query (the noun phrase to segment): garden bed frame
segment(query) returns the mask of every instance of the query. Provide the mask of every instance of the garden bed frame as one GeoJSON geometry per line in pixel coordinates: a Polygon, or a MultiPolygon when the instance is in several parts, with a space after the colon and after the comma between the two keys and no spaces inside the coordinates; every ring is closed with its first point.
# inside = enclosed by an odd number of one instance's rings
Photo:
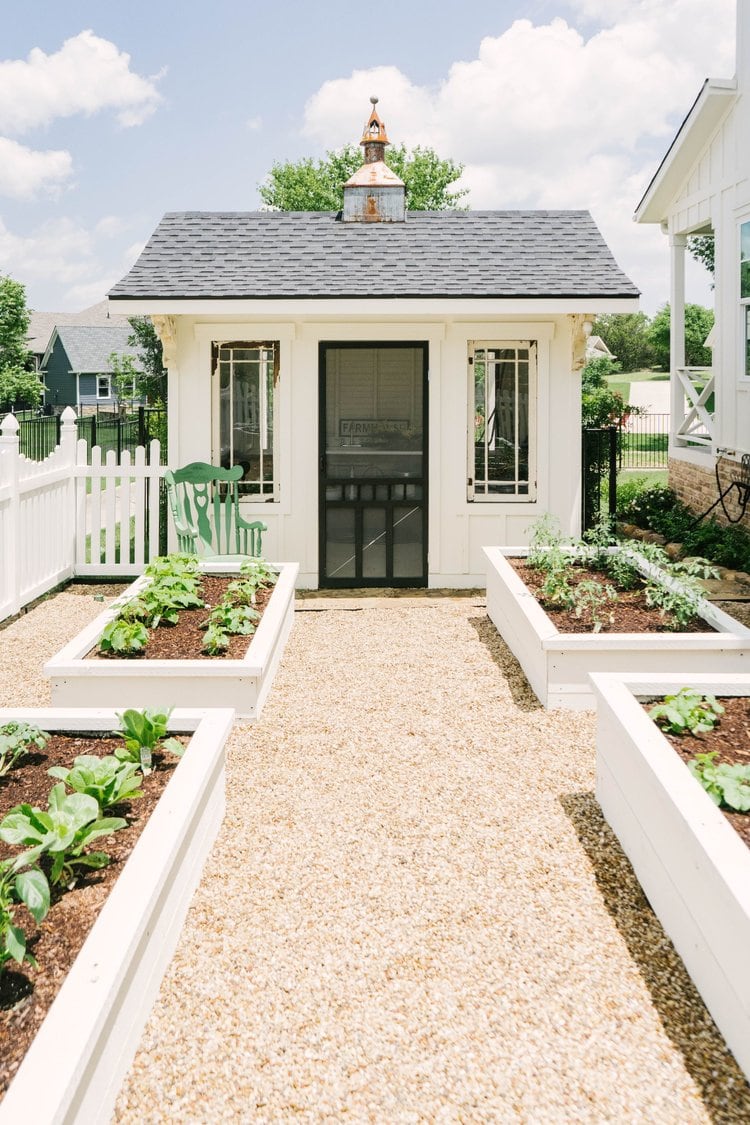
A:
{"type": "Polygon", "coordinates": [[[750,850],[697,782],[654,722],[648,718],[639,700],[672,694],[684,686],[715,696],[750,696],[750,674],[647,675],[600,673],[591,676],[597,703],[597,770],[596,795],[605,816],[625,852],[646,895],[740,1067],[750,1080],[750,850]]]}
{"type": "MultiPolygon", "coordinates": [[[[255,634],[249,639],[245,656],[241,660],[224,657],[196,659],[99,658],[87,660],[87,655],[97,644],[104,628],[116,615],[122,603],[134,597],[150,583],[150,577],[141,576],[100,615],[50,660],[44,667],[44,674],[50,679],[53,704],[63,706],[84,706],[93,698],[103,706],[133,707],[232,707],[239,719],[254,720],[258,718],[270,689],[293,623],[295,583],[299,567],[295,564],[279,564],[280,573],[255,634]]],[[[222,563],[204,567],[207,574],[239,575],[239,563],[222,563]]]]}
{"type": "MultiPolygon", "coordinates": [[[[0,1125],[14,1125],[31,1117],[37,1125],[88,1125],[109,1120],[121,1083],[130,1065],[162,979],[174,951],[192,896],[225,812],[224,746],[232,724],[232,710],[199,711],[188,709],[173,712],[168,725],[171,732],[192,732],[191,741],[177,766],[71,968],[0,1105],[0,1125]]],[[[113,709],[0,709],[0,724],[17,718],[52,732],[109,732],[120,726],[113,709]]]]}
{"type": "MultiPolygon", "coordinates": [[[[717,632],[695,633],[673,632],[647,633],[584,632],[561,633],[507,560],[511,557],[526,558],[529,550],[524,547],[484,547],[487,560],[487,614],[518,661],[535,694],[547,710],[560,709],[578,710],[594,708],[594,698],[588,674],[597,671],[659,671],[668,667],[676,673],[706,670],[736,672],[750,665],[750,630],[722,611],[707,602],[703,617],[717,632]]],[[[644,574],[655,569],[642,560],[644,574]]]]}

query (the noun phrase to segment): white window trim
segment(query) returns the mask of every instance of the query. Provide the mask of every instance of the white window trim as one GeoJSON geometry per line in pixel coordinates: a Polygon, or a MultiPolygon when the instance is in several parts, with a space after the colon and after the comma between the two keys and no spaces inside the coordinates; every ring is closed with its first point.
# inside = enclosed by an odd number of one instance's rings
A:
{"type": "Polygon", "coordinates": [[[99,373],[96,377],[96,396],[97,400],[101,400],[110,399],[112,396],[112,388],[111,377],[109,374],[99,373]],[[100,380],[104,379],[107,379],[107,390],[106,394],[100,394],[100,380]]]}
{"type": "Polygon", "coordinates": [[[746,335],[747,331],[747,318],[750,313],[750,296],[742,297],[741,275],[742,255],[742,227],[746,225],[750,226],[750,213],[746,213],[737,219],[736,238],[736,248],[737,252],[734,282],[736,288],[737,306],[740,310],[739,323],[739,331],[737,335],[738,361],[738,382],[745,386],[750,385],[750,372],[748,368],[746,335]]]}
{"type": "Polygon", "coordinates": [[[467,353],[467,430],[466,434],[467,502],[479,504],[514,504],[535,502],[537,498],[538,459],[537,440],[537,411],[539,372],[539,344],[537,339],[515,340],[500,339],[496,340],[468,340],[467,353]],[[528,492],[496,494],[475,493],[475,370],[473,360],[477,350],[494,348],[503,349],[529,348],[528,459],[528,492]]]}

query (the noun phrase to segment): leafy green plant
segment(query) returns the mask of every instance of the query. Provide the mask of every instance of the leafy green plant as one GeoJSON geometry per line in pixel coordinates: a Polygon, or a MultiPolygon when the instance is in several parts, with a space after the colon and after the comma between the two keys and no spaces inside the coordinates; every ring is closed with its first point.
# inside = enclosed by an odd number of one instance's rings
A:
{"type": "Polygon", "coordinates": [[[175,553],[164,556],[159,556],[151,560],[145,570],[145,574],[153,578],[158,579],[169,577],[197,575],[200,570],[200,559],[196,556],[175,553]]]}
{"type": "MultiPolygon", "coordinates": [[[[232,605],[254,605],[259,587],[258,583],[253,579],[246,579],[244,580],[231,582],[227,587],[223,601],[232,605]]],[[[259,612],[256,616],[260,617],[259,612]]]]}
{"type": "Polygon", "coordinates": [[[122,725],[122,734],[124,741],[124,747],[115,749],[115,756],[121,761],[135,762],[147,774],[152,768],[153,752],[157,745],[179,756],[184,752],[184,746],[175,738],[166,738],[171,710],[145,709],[141,711],[134,709],[128,709],[121,713],[116,714],[122,725]]]}
{"type": "Polygon", "coordinates": [[[606,623],[613,624],[615,615],[611,612],[603,613],[604,607],[617,599],[617,592],[610,584],[605,585],[594,579],[586,579],[579,583],[575,589],[575,614],[577,618],[589,616],[593,623],[593,631],[598,634],[606,623]]]}
{"type": "Polygon", "coordinates": [[[233,605],[222,602],[212,610],[207,621],[202,624],[204,628],[214,627],[224,632],[234,635],[250,635],[255,632],[256,627],[255,623],[261,615],[249,605],[233,605]]]}
{"type": "Polygon", "coordinates": [[[696,583],[686,584],[691,580],[684,580],[679,587],[672,587],[655,580],[648,583],[645,590],[645,597],[648,607],[658,609],[666,629],[677,631],[690,625],[695,618],[699,616],[704,604],[703,589],[696,583]]]}
{"type": "Polygon", "coordinates": [[[141,781],[138,764],[128,761],[122,761],[112,754],[102,757],[94,755],[81,755],[76,757],[71,770],[61,766],[54,766],[47,771],[49,775],[60,780],[73,791],[91,796],[96,800],[102,812],[124,800],[131,800],[142,796],[142,792],[139,788],[141,781]]]}
{"type": "Polygon", "coordinates": [[[35,726],[19,721],[12,720],[0,727],[0,778],[8,773],[33,747],[43,749],[50,737],[48,733],[35,726]]]}
{"type": "Polygon", "coordinates": [[[278,571],[263,559],[258,557],[254,557],[246,560],[240,565],[240,573],[246,578],[257,579],[259,585],[265,586],[274,585],[278,578],[278,571]]]}
{"type": "Polygon", "coordinates": [[[570,565],[565,561],[563,565],[546,569],[544,580],[540,589],[541,598],[547,605],[562,608],[571,608],[575,603],[575,593],[570,581],[570,565]]]}
{"type": "Polygon", "coordinates": [[[619,589],[625,591],[634,589],[643,582],[643,576],[632,555],[626,550],[622,549],[608,556],[606,568],[608,574],[619,589]]]}
{"type": "Polygon", "coordinates": [[[28,951],[25,931],[15,923],[15,910],[18,904],[24,904],[37,923],[41,923],[48,913],[50,904],[50,890],[46,875],[35,865],[30,865],[27,858],[21,856],[0,863],[0,973],[11,959],[21,966],[25,961],[36,968],[36,961],[28,951]]]}
{"type": "Polygon", "coordinates": [[[204,633],[202,644],[202,650],[211,655],[218,655],[221,653],[226,652],[229,646],[229,634],[219,626],[214,624],[209,624],[204,633]]]}
{"type": "Polygon", "coordinates": [[[695,759],[687,763],[691,773],[700,783],[717,806],[723,805],[737,812],[750,812],[750,765],[715,764],[716,751],[697,754],[695,759]]]}
{"type": "Polygon", "coordinates": [[[148,630],[142,622],[116,618],[104,628],[99,643],[99,651],[104,654],[111,655],[130,655],[142,652],[148,643],[148,630]]]}
{"type": "Polygon", "coordinates": [[[699,556],[693,556],[673,563],[670,572],[683,578],[690,578],[702,580],[719,578],[719,571],[709,560],[699,556]]]}
{"type": "Polygon", "coordinates": [[[9,844],[22,846],[31,850],[22,854],[29,864],[34,863],[44,854],[51,858],[50,882],[55,885],[73,886],[76,880],[76,867],[99,869],[109,864],[109,856],[102,852],[83,852],[85,848],[98,839],[127,826],[127,822],[121,818],[101,818],[98,802],[92,797],[81,793],[66,795],[64,783],[60,782],[50,790],[47,812],[23,803],[10,811],[0,824],[0,839],[9,844]]]}
{"type": "Polygon", "coordinates": [[[712,694],[703,695],[688,687],[683,687],[675,694],[665,695],[663,702],[652,707],[649,711],[649,717],[664,730],[677,735],[704,733],[714,729],[725,709],[712,694]]]}
{"type": "Polygon", "coordinates": [[[530,568],[542,570],[554,569],[561,555],[562,537],[558,522],[547,512],[533,524],[530,534],[527,561],[530,568]]]}

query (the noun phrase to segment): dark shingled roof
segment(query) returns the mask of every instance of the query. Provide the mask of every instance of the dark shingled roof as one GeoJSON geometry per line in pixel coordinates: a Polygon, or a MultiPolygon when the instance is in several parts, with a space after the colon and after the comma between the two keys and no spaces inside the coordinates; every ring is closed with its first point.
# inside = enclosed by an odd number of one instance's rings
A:
{"type": "Polygon", "coordinates": [[[401,223],[345,223],[333,212],[172,213],[165,215],[133,268],[109,293],[110,298],[302,298],[315,299],[348,298],[636,297],[638,290],[617,265],[588,211],[413,212],[401,223]]]}

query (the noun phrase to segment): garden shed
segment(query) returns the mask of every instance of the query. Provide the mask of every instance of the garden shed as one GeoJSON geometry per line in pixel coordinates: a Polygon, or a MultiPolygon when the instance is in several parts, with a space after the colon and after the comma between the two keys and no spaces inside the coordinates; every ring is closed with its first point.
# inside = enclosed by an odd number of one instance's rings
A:
{"type": "Polygon", "coordinates": [[[345,186],[342,212],[173,213],[165,215],[133,268],[109,293],[111,308],[119,313],[151,316],[162,340],[169,374],[169,451],[173,467],[196,460],[244,465],[243,504],[247,516],[268,524],[263,550],[269,557],[299,561],[301,586],[469,586],[483,583],[485,544],[522,543],[541,511],[552,511],[570,533],[578,531],[580,515],[580,373],[592,319],[599,313],[627,312],[637,308],[637,289],[620,269],[587,211],[407,211],[404,185],[385,164],[386,129],[373,106],[363,135],[364,164],[345,186]]]}

